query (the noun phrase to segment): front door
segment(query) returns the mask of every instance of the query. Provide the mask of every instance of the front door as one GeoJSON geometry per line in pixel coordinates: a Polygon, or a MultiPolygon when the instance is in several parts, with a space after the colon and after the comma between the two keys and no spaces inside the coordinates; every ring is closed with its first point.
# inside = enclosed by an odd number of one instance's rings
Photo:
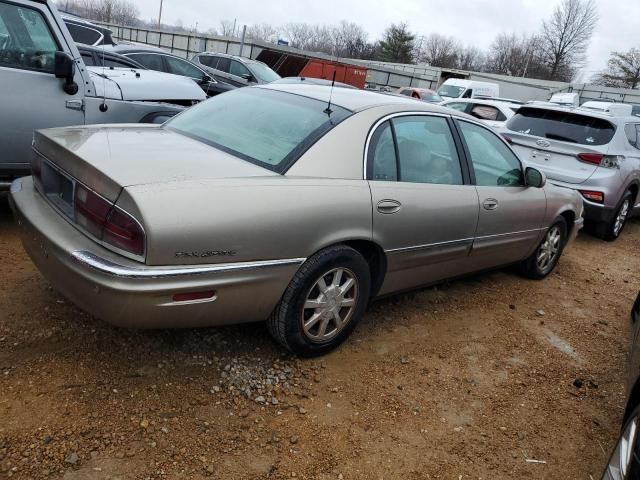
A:
{"type": "Polygon", "coordinates": [[[543,232],[548,226],[544,225],[546,209],[546,197],[543,189],[525,186],[522,166],[519,160],[500,137],[488,128],[471,122],[456,120],[458,127],[469,156],[480,204],[478,227],[473,246],[471,257],[478,268],[492,267],[523,260],[531,253],[539,241],[543,232]]]}
{"type": "Polygon", "coordinates": [[[0,178],[4,175],[11,177],[28,173],[31,154],[31,144],[34,130],[51,127],[84,124],[83,102],[84,94],[84,82],[77,67],[75,81],[79,88],[75,95],[69,95],[63,90],[64,80],[54,77],[54,59],[56,50],[71,53],[68,46],[60,44],[56,39],[63,38],[46,4],[41,2],[27,2],[20,5],[0,0],[0,91],[2,95],[0,122],[0,143],[2,150],[0,157],[0,178]]]}
{"type": "Polygon", "coordinates": [[[462,273],[468,268],[467,258],[472,245],[478,217],[478,199],[476,189],[467,183],[467,175],[463,170],[447,117],[434,115],[409,115],[392,118],[382,123],[373,134],[367,156],[367,173],[372,195],[373,217],[373,239],[385,249],[387,260],[387,274],[380,293],[383,294],[410,288],[433,282],[462,273]]]}

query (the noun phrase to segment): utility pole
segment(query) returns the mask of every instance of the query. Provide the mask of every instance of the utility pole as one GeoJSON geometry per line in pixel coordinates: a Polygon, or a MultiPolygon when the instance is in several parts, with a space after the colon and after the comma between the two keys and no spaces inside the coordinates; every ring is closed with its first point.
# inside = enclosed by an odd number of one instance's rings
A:
{"type": "Polygon", "coordinates": [[[160,29],[161,23],[162,12],[163,4],[163,0],[160,0],[159,14],[158,19],[158,26],[160,29]]]}
{"type": "Polygon", "coordinates": [[[244,25],[242,33],[240,49],[240,56],[244,56],[242,54],[245,42],[245,38],[247,27],[248,26],[244,25]]]}
{"type": "Polygon", "coordinates": [[[235,37],[237,19],[234,19],[234,20],[232,35],[230,36],[235,37]]]}

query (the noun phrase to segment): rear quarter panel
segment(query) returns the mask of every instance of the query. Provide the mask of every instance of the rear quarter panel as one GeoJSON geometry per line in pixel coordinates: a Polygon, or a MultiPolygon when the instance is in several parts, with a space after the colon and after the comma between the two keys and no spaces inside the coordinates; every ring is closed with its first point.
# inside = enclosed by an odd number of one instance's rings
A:
{"type": "Polygon", "coordinates": [[[277,259],[306,258],[324,247],[349,239],[370,239],[372,218],[370,190],[364,180],[272,177],[268,178],[191,181],[129,187],[125,189],[118,203],[125,210],[137,212],[147,234],[147,265],[219,263],[277,259]],[[232,253],[186,257],[176,252],[192,252],[198,254],[215,251],[232,253]]]}
{"type": "MultiPolygon", "coordinates": [[[[576,219],[582,216],[583,208],[583,201],[580,195],[572,189],[562,187],[547,183],[545,187],[545,191],[547,202],[547,206],[545,220],[545,226],[550,226],[557,217],[566,212],[571,212],[576,219]]],[[[568,225],[571,230],[572,225],[568,225]]]]}

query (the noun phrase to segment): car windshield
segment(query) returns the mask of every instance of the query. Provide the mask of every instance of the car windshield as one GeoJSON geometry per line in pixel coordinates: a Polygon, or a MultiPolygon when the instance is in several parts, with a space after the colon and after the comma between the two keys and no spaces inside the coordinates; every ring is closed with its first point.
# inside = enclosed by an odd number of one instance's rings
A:
{"type": "Polygon", "coordinates": [[[610,142],[615,132],[614,126],[604,119],[568,112],[527,107],[521,107],[507,124],[507,128],[512,131],[545,138],[583,145],[604,145],[610,142]]]}
{"type": "Polygon", "coordinates": [[[220,149],[255,164],[277,172],[282,173],[316,141],[341,121],[350,115],[350,111],[335,105],[331,105],[331,113],[326,113],[327,103],[298,95],[261,88],[241,88],[217,96],[186,111],[166,123],[165,127],[220,149]]]}
{"type": "Polygon", "coordinates": [[[256,78],[261,81],[267,83],[277,80],[282,77],[279,75],[266,65],[262,63],[257,62],[253,63],[253,62],[248,65],[251,71],[256,78]]]}
{"type": "Polygon", "coordinates": [[[444,85],[438,90],[438,94],[442,97],[458,98],[462,94],[466,87],[462,87],[450,85],[444,85]]]}

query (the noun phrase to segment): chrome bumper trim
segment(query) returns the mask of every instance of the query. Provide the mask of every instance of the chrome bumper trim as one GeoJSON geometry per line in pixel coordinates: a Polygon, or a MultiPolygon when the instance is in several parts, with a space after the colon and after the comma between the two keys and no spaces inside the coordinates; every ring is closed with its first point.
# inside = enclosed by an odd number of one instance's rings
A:
{"type": "Polygon", "coordinates": [[[102,273],[123,278],[139,278],[143,279],[210,274],[242,271],[272,267],[296,265],[302,264],[307,258],[302,258],[232,263],[185,266],[174,266],[150,267],[146,266],[136,267],[123,266],[100,257],[88,251],[74,251],[71,256],[79,263],[102,273]]]}

